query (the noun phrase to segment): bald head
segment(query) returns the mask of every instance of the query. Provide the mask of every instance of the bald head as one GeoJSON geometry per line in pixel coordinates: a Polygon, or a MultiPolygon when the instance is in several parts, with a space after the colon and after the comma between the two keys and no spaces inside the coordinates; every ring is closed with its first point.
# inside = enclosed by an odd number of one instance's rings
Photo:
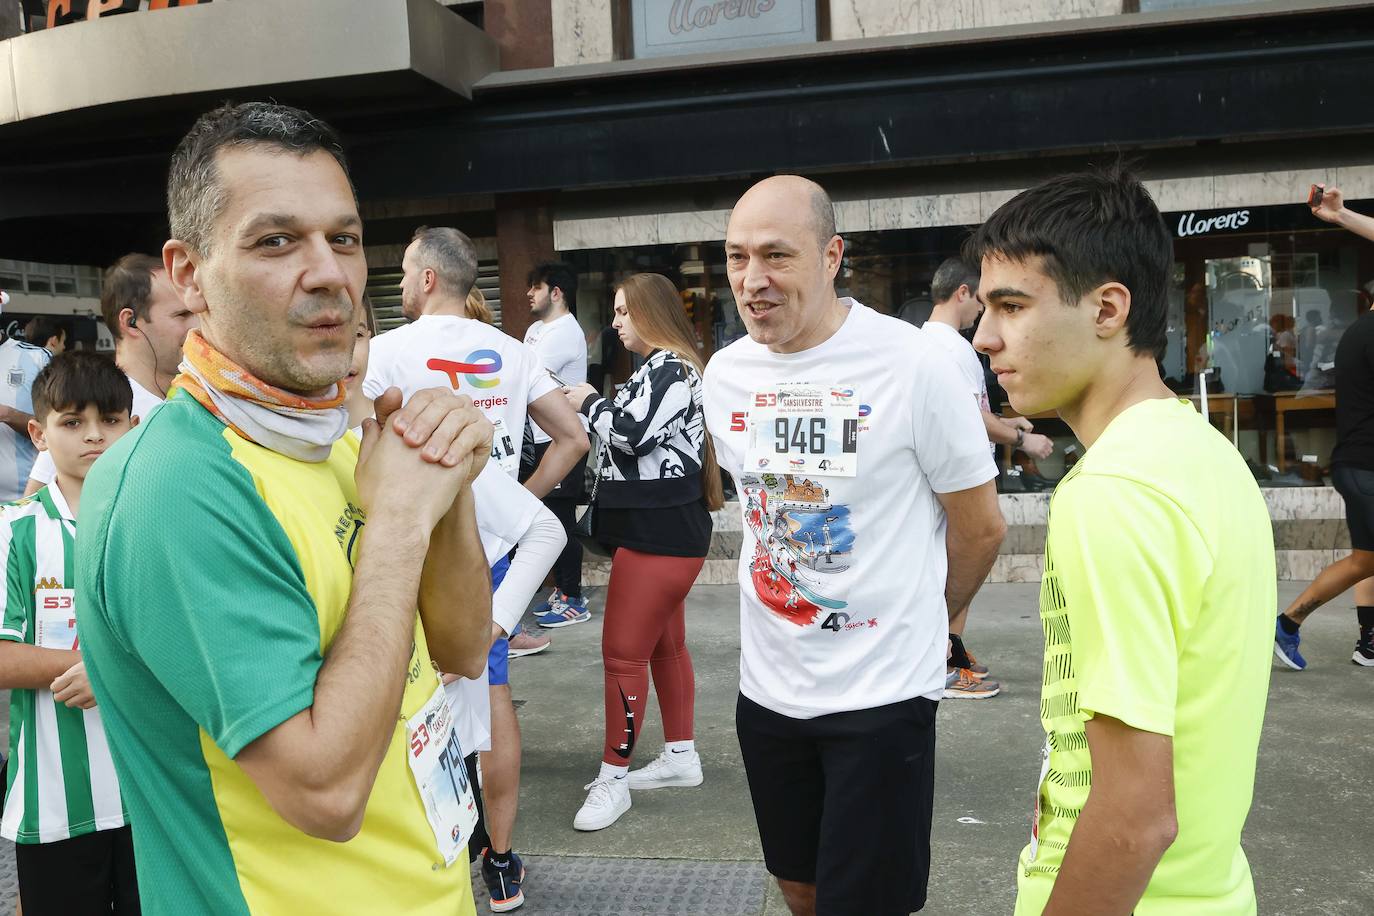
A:
{"type": "Polygon", "coordinates": [[[798,176],[776,176],[755,184],[738,200],[727,225],[725,246],[728,275],[738,310],[752,339],[777,352],[796,352],[826,339],[843,321],[848,309],[839,304],[834,285],[843,259],[844,242],[835,232],[833,207],[826,192],[816,183],[798,176]]]}
{"type": "Polygon", "coordinates": [[[824,249],[837,232],[833,204],[828,194],[818,183],[797,175],[778,175],[758,181],[740,198],[731,214],[731,221],[743,210],[745,215],[752,216],[756,208],[781,216],[790,221],[805,222],[813,230],[820,248],[824,249]]]}

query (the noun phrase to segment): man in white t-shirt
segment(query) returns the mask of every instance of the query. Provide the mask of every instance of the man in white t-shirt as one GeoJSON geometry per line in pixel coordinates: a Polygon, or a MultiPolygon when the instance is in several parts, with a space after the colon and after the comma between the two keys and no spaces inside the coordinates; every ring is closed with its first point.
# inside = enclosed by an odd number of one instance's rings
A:
{"type": "MultiPolygon", "coordinates": [[[[577,387],[587,381],[588,357],[586,341],[576,317],[577,274],[569,264],[549,261],[538,264],[530,273],[528,295],[531,316],[536,319],[526,332],[524,342],[534,348],[545,368],[569,387],[577,387]]],[[[568,542],[553,568],[555,588],[548,601],[535,611],[541,626],[556,628],[590,620],[586,600],[582,593],[581,571],[583,556],[581,543],[574,533],[577,506],[584,499],[585,456],[544,498],[545,504],[564,527],[568,542]]],[[[534,451],[532,468],[540,462],[551,443],[550,436],[536,424],[532,424],[534,451]]]]}
{"type": "MultiPolygon", "coordinates": [[[[169,281],[161,258],[139,253],[131,253],[122,257],[107,269],[102,280],[101,315],[114,340],[116,363],[128,376],[133,392],[133,415],[144,421],[151,410],[162,402],[182,359],[182,345],[189,330],[199,326],[199,318],[187,309],[169,281]]],[[[56,470],[49,455],[41,453],[30,471],[26,494],[31,494],[54,481],[56,470]]]]}
{"type": "Polygon", "coordinates": [[[25,491],[25,485],[38,453],[28,433],[28,424],[32,417],[33,407],[31,389],[35,378],[54,356],[64,350],[67,338],[67,327],[52,316],[41,315],[31,319],[25,329],[24,339],[12,338],[0,345],[0,502],[18,499],[25,491]]]}
{"type": "MultiPolygon", "coordinates": [[[[951,257],[938,266],[931,283],[931,294],[934,304],[931,317],[921,326],[952,358],[981,412],[984,426],[995,453],[996,445],[1010,445],[1037,458],[1045,458],[1052,452],[1053,444],[1049,437],[1032,432],[1032,424],[1026,418],[1004,419],[991,412],[984,368],[971,344],[960,332],[976,323],[982,307],[976,295],[980,273],[957,257],[951,257]]],[[[962,639],[969,609],[967,604],[950,617],[951,653],[947,684],[944,693],[945,699],[988,698],[998,695],[1000,684],[988,677],[988,669],[967,651],[962,639]]]]}
{"type": "Polygon", "coordinates": [[[991,567],[1005,529],[993,484],[996,473],[977,411],[951,363],[922,331],[836,294],[834,283],[844,252],[829,198],[818,184],[795,176],[774,176],[755,185],[738,202],[727,225],[726,260],[732,291],[749,336],[716,353],[706,371],[706,417],[720,464],[736,479],[745,531],[740,563],[742,651],[737,730],[767,865],[794,914],[905,914],[923,907],[926,895],[934,770],[934,718],[945,682],[948,612],[964,607],[991,567]]]}
{"type": "MultiPolygon", "coordinates": [[[[477,276],[476,251],[467,235],[450,227],[421,227],[406,250],[402,262],[402,311],[410,323],[373,338],[363,390],[372,399],[394,385],[404,393],[443,384],[469,396],[495,426],[492,461],[513,478],[518,475],[521,440],[527,414],[552,437],[552,443],[524,487],[537,497],[544,497],[588,451],[588,439],[582,424],[532,348],[489,325],[466,317],[465,301],[477,276]]],[[[494,634],[488,665],[492,749],[482,756],[484,814],[490,844],[483,862],[484,874],[519,860],[512,856],[512,837],[518,802],[521,745],[519,729],[508,682],[508,630],[494,634]]]]}

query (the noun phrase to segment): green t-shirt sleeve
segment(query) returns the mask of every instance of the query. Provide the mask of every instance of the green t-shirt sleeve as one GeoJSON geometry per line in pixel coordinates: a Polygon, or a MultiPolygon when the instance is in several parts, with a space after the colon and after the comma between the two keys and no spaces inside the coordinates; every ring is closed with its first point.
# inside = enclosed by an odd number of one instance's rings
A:
{"type": "Polygon", "coordinates": [[[100,564],[104,606],[110,630],[229,757],[287,719],[312,705],[315,681],[322,662],[318,617],[291,543],[259,495],[250,474],[225,454],[200,464],[193,481],[125,481],[113,503],[100,564]]]}
{"type": "Polygon", "coordinates": [[[1154,489],[1124,478],[1085,474],[1070,481],[1056,494],[1051,512],[1052,551],[1067,605],[1079,707],[1089,717],[1098,714],[1113,717],[1136,729],[1170,736],[1174,735],[1180,646],[1184,644],[1211,567],[1211,557],[1196,527],[1178,505],[1154,489]]]}
{"type": "Polygon", "coordinates": [[[32,624],[33,574],[32,557],[26,557],[22,549],[23,537],[16,540],[12,522],[4,510],[0,510],[0,558],[5,562],[4,579],[5,587],[3,616],[0,620],[0,640],[23,642],[32,624]]]}

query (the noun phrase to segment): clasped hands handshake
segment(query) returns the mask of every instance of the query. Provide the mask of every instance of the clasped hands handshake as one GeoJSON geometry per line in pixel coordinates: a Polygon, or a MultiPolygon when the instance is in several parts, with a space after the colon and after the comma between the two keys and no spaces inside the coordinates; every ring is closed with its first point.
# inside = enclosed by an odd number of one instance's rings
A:
{"type": "Polygon", "coordinates": [[[439,388],[420,390],[403,405],[400,389],[390,388],[374,401],[375,419],[365,420],[355,477],[359,498],[370,519],[384,513],[423,527],[429,534],[486,465],[492,446],[493,427],[469,397],[439,388]]]}

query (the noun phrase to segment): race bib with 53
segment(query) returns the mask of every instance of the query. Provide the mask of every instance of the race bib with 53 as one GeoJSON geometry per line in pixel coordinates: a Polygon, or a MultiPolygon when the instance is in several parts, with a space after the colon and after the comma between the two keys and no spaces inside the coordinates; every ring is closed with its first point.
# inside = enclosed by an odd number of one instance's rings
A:
{"type": "Polygon", "coordinates": [[[750,405],[748,442],[744,463],[744,472],[798,474],[816,476],[852,477],[857,475],[857,440],[860,404],[854,389],[847,385],[790,383],[756,391],[750,405]]]}
{"type": "Polygon", "coordinates": [[[463,758],[464,754],[455,731],[453,715],[441,684],[421,709],[406,722],[407,738],[407,757],[440,853],[447,865],[452,865],[464,850],[477,821],[477,810],[463,758]]]}

